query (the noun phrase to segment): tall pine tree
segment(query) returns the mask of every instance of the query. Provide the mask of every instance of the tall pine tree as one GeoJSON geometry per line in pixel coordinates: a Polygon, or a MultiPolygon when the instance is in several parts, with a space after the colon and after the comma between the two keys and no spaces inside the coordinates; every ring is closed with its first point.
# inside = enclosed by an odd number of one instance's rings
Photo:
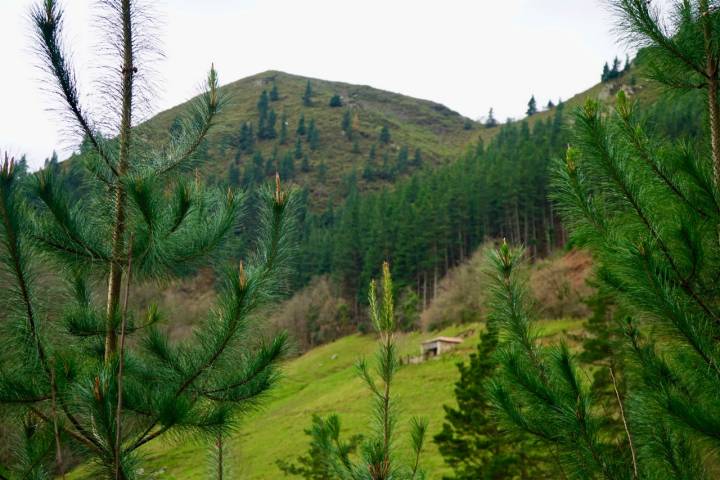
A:
{"type": "Polygon", "coordinates": [[[163,149],[151,149],[136,132],[137,111],[144,96],[142,78],[137,74],[150,68],[141,49],[146,28],[133,0],[103,2],[108,48],[99,50],[110,55],[108,77],[117,116],[111,140],[98,135],[95,122],[87,115],[64,44],[63,11],[55,0],[46,0],[34,7],[31,14],[39,54],[72,126],[88,138],[94,154],[83,158],[84,177],[83,198],[72,199],[62,176],[50,169],[20,178],[13,160],[6,158],[0,167],[0,269],[12,286],[0,292],[4,314],[1,344],[15,347],[0,351],[0,407],[10,412],[26,443],[24,451],[37,453],[30,464],[19,462],[18,478],[46,478],[53,460],[61,469],[64,444],[84,450],[94,461],[101,477],[119,479],[136,479],[141,447],[181,431],[213,438],[232,427],[241,413],[273,385],[286,342],[282,335],[251,348],[245,342],[258,308],[281,295],[290,251],[288,243],[295,195],[282,190],[279,183],[262,194],[262,218],[257,251],[221,275],[217,305],[197,327],[193,342],[178,344],[156,325],[160,315],[155,307],[142,312],[130,307],[134,293],[146,282],[172,278],[206,264],[236,229],[243,196],[234,190],[220,191],[206,187],[199,176],[189,179],[184,173],[200,159],[194,156],[223,104],[214,67],[208,75],[205,93],[196,98],[173,141],[163,149]],[[41,270],[65,286],[67,302],[46,302],[36,275],[41,270]],[[95,282],[107,288],[101,305],[90,288],[95,282]]]}

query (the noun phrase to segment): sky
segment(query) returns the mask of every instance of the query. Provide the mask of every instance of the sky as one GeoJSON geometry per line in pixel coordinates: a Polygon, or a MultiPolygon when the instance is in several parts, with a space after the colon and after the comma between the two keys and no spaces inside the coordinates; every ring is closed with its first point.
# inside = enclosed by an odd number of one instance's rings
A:
{"type": "MultiPolygon", "coordinates": [[[[617,55],[624,59],[627,48],[615,41],[614,20],[603,0],[173,0],[154,0],[153,7],[160,21],[156,31],[165,58],[155,67],[157,88],[149,110],[156,113],[195,96],[211,62],[217,67],[223,84],[270,69],[319,78],[371,86],[441,103],[473,119],[485,116],[492,106],[498,119],[522,117],[533,94],[541,105],[577,94],[598,82],[603,64],[617,55]]],[[[65,122],[56,110],[58,103],[42,87],[48,79],[38,68],[28,16],[33,0],[0,0],[0,149],[15,155],[27,154],[31,167],[37,167],[56,149],[62,158],[77,145],[78,139],[68,135],[65,122]]],[[[92,104],[98,68],[95,55],[102,33],[95,27],[98,8],[93,0],[60,0],[66,11],[66,40],[71,48],[83,98],[92,104]]]]}

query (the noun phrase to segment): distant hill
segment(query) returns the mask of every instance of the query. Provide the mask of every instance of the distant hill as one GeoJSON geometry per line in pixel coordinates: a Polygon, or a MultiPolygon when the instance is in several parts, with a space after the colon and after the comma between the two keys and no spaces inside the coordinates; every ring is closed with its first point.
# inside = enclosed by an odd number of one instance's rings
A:
{"type": "MultiPolygon", "coordinates": [[[[419,148],[425,166],[447,163],[459,155],[467,144],[478,137],[481,126],[440,104],[370,87],[298,76],[276,71],[268,71],[227,84],[220,89],[229,100],[207,140],[207,161],[203,166],[203,173],[217,180],[226,180],[231,166],[235,161],[241,173],[252,162],[253,152],[239,152],[238,141],[243,123],[252,122],[256,136],[259,116],[257,104],[263,90],[270,94],[273,88],[277,88],[278,100],[268,102],[277,117],[276,132],[279,138],[283,114],[287,122],[287,141],[281,145],[280,139],[256,140],[254,149],[261,153],[265,161],[273,157],[273,150],[277,148],[276,163],[288,152],[294,153],[297,129],[300,118],[304,114],[306,128],[313,119],[320,137],[315,151],[310,149],[306,136],[302,136],[302,151],[309,156],[310,172],[300,172],[300,159],[295,159],[295,182],[310,189],[312,199],[322,199],[334,194],[343,178],[355,170],[360,175],[373,144],[376,150],[377,163],[381,163],[386,152],[391,163],[395,163],[402,148],[407,147],[410,157],[419,148]],[[342,128],[343,117],[349,109],[353,132],[351,140],[342,128]],[[303,104],[303,96],[309,81],[313,93],[310,107],[303,104]],[[390,141],[384,145],[379,139],[382,126],[388,127],[390,141]],[[331,107],[329,103],[334,95],[339,95],[342,107],[331,107]],[[323,162],[327,168],[324,178],[320,178],[319,169],[323,162]]],[[[188,105],[184,103],[155,116],[145,123],[152,136],[161,137],[169,132],[174,121],[188,105]]],[[[387,183],[387,180],[366,181],[361,179],[360,188],[387,183]]],[[[412,163],[399,177],[417,168],[412,163]]]]}

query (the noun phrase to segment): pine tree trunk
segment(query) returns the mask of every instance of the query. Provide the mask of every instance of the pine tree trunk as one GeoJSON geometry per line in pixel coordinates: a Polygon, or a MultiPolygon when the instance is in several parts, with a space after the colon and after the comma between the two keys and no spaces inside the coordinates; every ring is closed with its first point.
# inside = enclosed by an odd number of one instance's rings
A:
{"type": "Polygon", "coordinates": [[[701,0],[700,5],[701,14],[703,18],[703,27],[705,48],[706,64],[706,72],[708,84],[708,104],[710,124],[711,144],[714,178],[716,187],[720,185],[720,106],[718,103],[718,59],[713,51],[712,38],[712,21],[709,9],[709,4],[708,0],[701,0]]]}
{"type": "Polygon", "coordinates": [[[222,433],[218,433],[216,444],[217,452],[217,480],[223,480],[223,472],[224,468],[223,461],[224,463],[223,452],[224,447],[223,444],[223,440],[222,433]]]}
{"type": "Polygon", "coordinates": [[[427,299],[427,272],[423,272],[423,310],[427,309],[428,302],[427,299]]]}
{"type": "MultiPolygon", "coordinates": [[[[115,220],[112,238],[112,249],[108,285],[106,331],[104,358],[106,366],[115,354],[117,347],[117,334],[115,330],[115,323],[120,297],[120,289],[122,281],[122,270],[121,259],[124,249],[126,192],[120,179],[116,179],[115,192],[115,220]]],[[[133,85],[134,68],[133,57],[132,22],[130,0],[123,0],[121,4],[121,11],[123,27],[123,43],[124,55],[122,73],[122,106],[119,142],[118,175],[122,176],[127,172],[131,140],[133,85]]]]}
{"type": "Polygon", "coordinates": [[[514,219],[513,223],[514,227],[514,233],[515,237],[514,242],[519,244],[522,240],[520,229],[520,223],[518,199],[516,197],[514,204],[514,219]]]}

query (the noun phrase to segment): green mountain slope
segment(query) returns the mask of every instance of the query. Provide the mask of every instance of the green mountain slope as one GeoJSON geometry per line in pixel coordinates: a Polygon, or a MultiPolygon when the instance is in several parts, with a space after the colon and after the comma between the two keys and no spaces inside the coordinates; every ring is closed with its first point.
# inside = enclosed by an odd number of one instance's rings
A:
{"type": "MultiPolygon", "coordinates": [[[[372,357],[376,348],[375,337],[368,335],[352,335],[313,350],[287,363],[279,387],[272,392],[262,409],[248,414],[240,423],[238,430],[229,441],[229,457],[231,478],[254,480],[284,478],[274,462],[278,459],[293,460],[307,449],[308,438],[302,431],[309,426],[312,413],[324,415],[335,412],[340,414],[345,435],[367,431],[371,400],[365,385],[356,376],[355,364],[360,357],[372,357]]],[[[421,341],[440,335],[463,336],[465,341],[453,352],[419,364],[408,364],[401,367],[395,383],[395,391],[405,408],[399,423],[398,438],[406,439],[407,422],[411,416],[426,416],[430,421],[430,438],[440,431],[444,416],[442,405],[453,403],[453,387],[457,377],[456,362],[466,360],[477,344],[481,324],[467,324],[429,333],[412,333],[400,335],[398,343],[402,358],[418,355],[421,341]]],[[[209,440],[180,438],[158,443],[142,452],[144,473],[147,477],[162,480],[198,480],[208,478],[209,440]]],[[[449,472],[433,441],[428,441],[423,463],[431,479],[436,479],[449,472]]],[[[554,320],[541,323],[544,336],[564,336],[581,328],[583,320],[554,320]]],[[[84,467],[70,475],[71,480],[93,478],[84,467]]],[[[409,445],[399,443],[400,452],[409,453],[409,445]]]]}
{"type": "MultiPolygon", "coordinates": [[[[269,93],[275,85],[279,94],[277,100],[269,102],[269,107],[277,116],[276,130],[279,138],[256,141],[255,147],[267,162],[277,147],[277,163],[288,152],[294,153],[297,128],[300,116],[304,114],[306,125],[314,119],[319,135],[317,150],[311,151],[306,138],[302,138],[303,153],[309,154],[310,172],[298,172],[300,160],[296,160],[298,175],[293,179],[299,184],[309,188],[314,198],[324,198],[335,193],[342,179],[355,169],[360,172],[372,146],[376,146],[378,163],[386,152],[393,163],[402,147],[407,147],[411,155],[420,148],[425,165],[435,165],[448,162],[462,152],[465,145],[478,136],[479,125],[440,104],[364,86],[308,78],[275,71],[268,71],[224,85],[220,91],[227,96],[228,103],[207,140],[207,162],[203,164],[203,173],[220,181],[226,180],[231,163],[236,161],[241,171],[252,162],[253,152],[244,152],[238,155],[238,140],[242,123],[252,122],[257,135],[258,117],[258,101],[264,89],[269,93]],[[354,131],[351,141],[341,127],[343,117],[349,108],[354,131]],[[303,96],[308,80],[313,88],[312,105],[303,105],[303,96]],[[391,141],[385,146],[379,140],[380,130],[384,125],[390,130],[391,141]],[[287,142],[281,145],[279,137],[283,115],[287,120],[287,142]],[[333,95],[340,95],[343,104],[340,108],[328,106],[333,95]],[[325,179],[318,179],[318,168],[323,161],[327,168],[325,179]]],[[[145,125],[149,130],[151,138],[168,134],[174,120],[188,105],[181,104],[150,119],[145,125]]]]}

